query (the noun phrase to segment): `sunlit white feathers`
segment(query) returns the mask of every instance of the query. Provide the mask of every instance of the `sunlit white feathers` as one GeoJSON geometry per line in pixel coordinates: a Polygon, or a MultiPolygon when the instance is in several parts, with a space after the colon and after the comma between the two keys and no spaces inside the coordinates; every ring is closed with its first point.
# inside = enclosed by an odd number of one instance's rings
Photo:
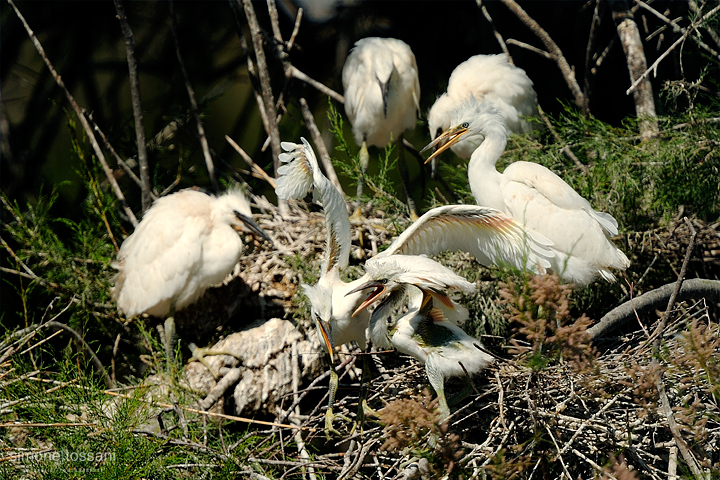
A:
{"type": "Polygon", "coordinates": [[[471,157],[468,169],[469,181],[473,195],[478,203],[501,211],[523,226],[530,235],[538,234],[550,240],[552,244],[549,248],[555,254],[550,260],[552,269],[565,281],[586,285],[599,275],[610,282],[616,279],[609,268],[624,270],[629,266],[629,260],[607,237],[617,234],[617,223],[611,215],[594,210],[588,201],[582,197],[558,176],[542,165],[521,161],[509,165],[502,174],[494,166],[506,147],[507,133],[501,117],[489,102],[479,102],[471,97],[451,114],[453,127],[448,129],[431,144],[436,144],[440,146],[431,158],[450,146],[462,140],[476,147],[471,157]]]}
{"type": "Polygon", "coordinates": [[[345,95],[345,111],[353,127],[353,132],[359,146],[365,141],[369,145],[382,147],[390,143],[391,137],[396,140],[405,130],[414,128],[419,110],[420,90],[416,60],[411,48],[401,39],[370,37],[357,41],[347,58],[342,73],[342,79],[345,95]]]}
{"type": "MultiPolygon", "coordinates": [[[[490,101],[503,118],[511,133],[525,133],[533,130],[535,124],[522,117],[537,115],[537,96],[533,88],[533,83],[523,70],[511,64],[506,54],[497,55],[476,55],[457,66],[451,74],[446,92],[440,95],[428,113],[428,122],[431,138],[436,138],[440,133],[455,124],[451,122],[450,113],[456,109],[471,95],[477,99],[490,101]]],[[[465,142],[459,142],[451,148],[460,158],[470,158],[474,148],[465,142]]]]}
{"type": "Polygon", "coordinates": [[[237,231],[247,231],[268,237],[252,220],[249,202],[240,190],[232,190],[223,195],[216,197],[194,190],[185,190],[158,199],[145,214],[142,220],[133,233],[122,244],[116,264],[119,271],[112,289],[113,298],[117,300],[119,310],[129,318],[145,313],[157,317],[164,317],[193,303],[211,286],[218,284],[231,272],[238,261],[243,249],[243,243],[237,231]]]}

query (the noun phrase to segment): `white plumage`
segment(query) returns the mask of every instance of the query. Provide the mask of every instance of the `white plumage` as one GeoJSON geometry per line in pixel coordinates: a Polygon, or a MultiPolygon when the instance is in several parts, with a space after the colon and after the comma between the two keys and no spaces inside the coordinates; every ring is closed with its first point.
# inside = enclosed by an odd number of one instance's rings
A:
{"type": "Polygon", "coordinates": [[[370,37],[357,41],[347,58],[342,73],[342,81],[345,94],[345,111],[353,127],[353,132],[359,145],[366,141],[367,145],[385,147],[391,140],[391,136],[396,142],[404,131],[415,127],[419,105],[420,90],[416,60],[411,48],[404,42],[398,39],[370,37]]]}
{"type": "Polygon", "coordinates": [[[137,228],[122,244],[115,267],[119,269],[112,290],[113,299],[117,300],[119,310],[129,318],[145,313],[157,317],[164,317],[193,303],[210,287],[219,283],[231,272],[238,261],[243,249],[243,244],[238,231],[253,232],[267,238],[267,234],[252,220],[249,202],[240,190],[232,190],[223,195],[216,197],[194,190],[185,190],[158,199],[145,214],[137,228]]]}
{"type": "MultiPolygon", "coordinates": [[[[398,166],[404,186],[411,218],[417,218],[415,206],[410,193],[408,171],[405,161],[402,140],[404,131],[415,127],[419,106],[420,90],[416,60],[411,48],[401,39],[370,37],[357,41],[347,58],[343,69],[342,76],[345,98],[345,111],[352,126],[356,142],[361,146],[359,157],[362,174],[357,187],[357,197],[360,202],[363,188],[363,177],[368,168],[369,161],[368,145],[383,147],[392,141],[396,142],[398,149],[398,166]]],[[[359,205],[354,216],[361,216],[359,205]]]]}
{"type": "MultiPolygon", "coordinates": [[[[534,124],[521,117],[537,115],[537,96],[533,88],[533,83],[524,70],[511,64],[506,53],[497,55],[475,55],[457,66],[451,74],[446,92],[440,95],[428,113],[428,122],[431,138],[435,139],[441,132],[451,127],[451,113],[472,95],[478,100],[490,101],[502,116],[511,133],[526,133],[533,130],[534,124]]],[[[469,159],[475,148],[464,142],[459,142],[451,148],[461,158],[469,159]]]]}
{"type": "Polygon", "coordinates": [[[375,309],[370,319],[370,333],[374,343],[383,348],[393,346],[399,351],[409,355],[425,364],[429,381],[438,394],[441,412],[444,418],[450,413],[444,393],[444,382],[447,378],[477,373],[492,362],[492,357],[481,349],[481,343],[464,332],[457,324],[467,319],[467,309],[453,311],[459,316],[449,320],[445,312],[449,311],[445,299],[448,291],[463,291],[469,293],[475,290],[475,286],[438,263],[426,258],[399,255],[391,257],[375,259],[373,264],[366,266],[370,280],[356,288],[360,289],[375,288],[360,308],[364,308],[382,298],[384,293],[389,293],[375,309]],[[392,324],[391,315],[396,308],[401,305],[407,295],[409,299],[408,312],[392,324]]]}
{"type": "Polygon", "coordinates": [[[545,167],[534,163],[521,161],[509,165],[502,174],[497,171],[495,165],[505,148],[507,139],[507,130],[502,117],[489,102],[480,102],[471,97],[451,114],[452,127],[443,133],[424,149],[440,144],[429,160],[454,144],[463,141],[474,148],[468,168],[469,181],[473,195],[479,204],[500,210],[522,225],[530,236],[541,235],[553,243],[548,247],[555,255],[550,259],[551,267],[563,280],[583,285],[590,283],[598,275],[609,281],[616,280],[609,268],[625,270],[629,265],[629,259],[607,238],[618,233],[616,220],[607,213],[595,211],[590,204],[558,176],[545,167]]]}

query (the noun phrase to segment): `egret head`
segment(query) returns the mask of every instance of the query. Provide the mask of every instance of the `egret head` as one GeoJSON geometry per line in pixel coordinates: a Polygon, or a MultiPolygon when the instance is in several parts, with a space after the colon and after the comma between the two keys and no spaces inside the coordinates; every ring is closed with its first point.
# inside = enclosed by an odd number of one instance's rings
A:
{"type": "Polygon", "coordinates": [[[263,238],[272,243],[271,239],[265,231],[253,220],[249,201],[242,191],[238,189],[233,189],[220,196],[216,200],[211,214],[214,220],[228,224],[234,229],[239,232],[250,233],[263,238]]]}
{"type": "Polygon", "coordinates": [[[302,284],[301,288],[310,301],[311,305],[311,315],[318,331],[318,334],[321,339],[325,349],[333,357],[333,347],[332,332],[330,326],[330,321],[332,317],[332,302],[333,292],[331,287],[321,282],[315,285],[302,284]]]}
{"type": "Polygon", "coordinates": [[[470,154],[489,136],[506,138],[508,134],[507,128],[503,118],[494,106],[487,100],[479,102],[472,95],[449,113],[449,117],[451,126],[438,135],[433,141],[421,150],[421,153],[435,147],[435,152],[425,161],[427,163],[449,148],[462,142],[464,152],[459,155],[470,158],[469,154],[464,154],[469,150],[470,154]]]}
{"type": "Polygon", "coordinates": [[[451,126],[451,121],[450,114],[454,109],[453,107],[455,103],[447,93],[444,93],[439,96],[427,114],[427,119],[429,128],[429,132],[431,139],[437,138],[440,134],[451,126]]]}

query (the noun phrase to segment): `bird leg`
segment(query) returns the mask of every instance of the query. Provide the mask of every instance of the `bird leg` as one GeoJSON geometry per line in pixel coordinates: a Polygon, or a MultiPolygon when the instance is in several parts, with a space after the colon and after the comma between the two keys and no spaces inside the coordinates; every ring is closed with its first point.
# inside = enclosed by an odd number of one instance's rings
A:
{"type": "Polygon", "coordinates": [[[362,206],[362,195],[364,184],[364,178],[368,169],[369,163],[369,154],[366,141],[363,141],[359,154],[359,158],[361,170],[361,174],[358,178],[357,191],[357,206],[355,211],[351,217],[351,220],[358,220],[362,219],[361,204],[362,206]]]}
{"type": "Polygon", "coordinates": [[[440,371],[435,368],[434,367],[430,358],[427,359],[426,366],[426,371],[430,384],[435,390],[438,396],[440,415],[439,422],[443,421],[450,416],[450,411],[444,392],[444,378],[440,371]]]}
{"type": "Polygon", "coordinates": [[[204,357],[207,356],[212,356],[227,355],[236,358],[240,362],[244,361],[241,357],[234,353],[229,351],[214,350],[207,348],[203,348],[197,347],[193,342],[188,345],[192,355],[188,362],[197,361],[204,365],[208,370],[216,381],[219,379],[219,374],[214,371],[204,357]]]}
{"type": "Polygon", "coordinates": [[[367,396],[372,376],[369,366],[367,355],[363,355],[363,366],[360,393],[358,403],[357,420],[350,433],[354,433],[355,429],[359,427],[362,433],[366,415],[367,416],[379,418],[379,414],[367,404],[367,396]]]}
{"type": "Polygon", "coordinates": [[[174,319],[174,309],[171,309],[170,316],[167,317],[163,325],[157,325],[157,329],[164,346],[166,361],[166,373],[169,375],[175,362],[175,357],[174,353],[175,345],[176,333],[174,319]]]}
{"type": "Polygon", "coordinates": [[[325,427],[325,433],[327,440],[330,440],[330,433],[340,436],[342,435],[333,426],[333,422],[336,417],[344,420],[350,424],[350,420],[345,415],[339,414],[334,414],[332,411],[332,407],[334,403],[336,394],[339,384],[339,378],[335,370],[334,362],[331,362],[330,371],[330,378],[328,390],[329,399],[328,400],[328,407],[326,412],[325,427]]]}
{"type": "Polygon", "coordinates": [[[403,136],[401,135],[396,143],[398,152],[398,168],[405,192],[410,218],[413,222],[419,218],[414,201],[412,198],[411,193],[408,166],[405,157],[405,149],[403,143],[403,136]]]}

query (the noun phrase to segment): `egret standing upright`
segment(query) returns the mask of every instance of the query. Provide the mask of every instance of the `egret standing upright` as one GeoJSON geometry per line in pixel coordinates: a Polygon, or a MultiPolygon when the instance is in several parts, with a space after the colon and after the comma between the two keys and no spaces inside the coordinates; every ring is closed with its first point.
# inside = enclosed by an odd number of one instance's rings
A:
{"type": "MultiPolygon", "coordinates": [[[[396,143],[399,156],[398,165],[405,190],[410,215],[413,220],[418,217],[409,187],[409,174],[404,156],[403,131],[415,127],[419,108],[420,90],[416,60],[411,48],[401,39],[370,37],[357,41],[347,58],[343,68],[342,77],[345,99],[345,110],[353,129],[356,142],[361,145],[360,158],[362,173],[358,181],[357,194],[359,203],[363,188],[363,177],[367,170],[369,162],[368,145],[383,147],[393,139],[396,143]]],[[[360,202],[354,216],[361,216],[360,202]]]]}
{"type": "Polygon", "coordinates": [[[496,169],[496,163],[506,146],[508,132],[502,117],[489,101],[479,102],[472,96],[451,113],[451,127],[440,135],[422,151],[437,146],[437,150],[429,157],[429,161],[448,148],[462,141],[474,149],[467,169],[472,193],[478,204],[500,210],[522,225],[531,234],[539,234],[553,242],[548,248],[555,254],[550,260],[552,269],[565,281],[586,285],[599,275],[608,281],[616,280],[609,268],[625,270],[631,262],[607,237],[618,234],[618,224],[610,214],[595,211],[590,204],[557,175],[542,165],[521,161],[511,164],[500,174],[496,169]]]}
{"type": "MultiPolygon", "coordinates": [[[[118,309],[129,318],[145,314],[166,319],[166,330],[174,330],[174,312],[194,303],[208,288],[221,282],[235,267],[243,250],[243,242],[238,233],[253,233],[271,241],[269,237],[252,219],[249,201],[238,188],[217,197],[188,189],[157,199],[133,233],[123,242],[114,265],[118,270],[111,292],[118,305],[118,309]]],[[[170,358],[170,335],[167,331],[165,341],[167,353],[170,358]]],[[[210,354],[202,349],[195,355],[210,354]]]]}

